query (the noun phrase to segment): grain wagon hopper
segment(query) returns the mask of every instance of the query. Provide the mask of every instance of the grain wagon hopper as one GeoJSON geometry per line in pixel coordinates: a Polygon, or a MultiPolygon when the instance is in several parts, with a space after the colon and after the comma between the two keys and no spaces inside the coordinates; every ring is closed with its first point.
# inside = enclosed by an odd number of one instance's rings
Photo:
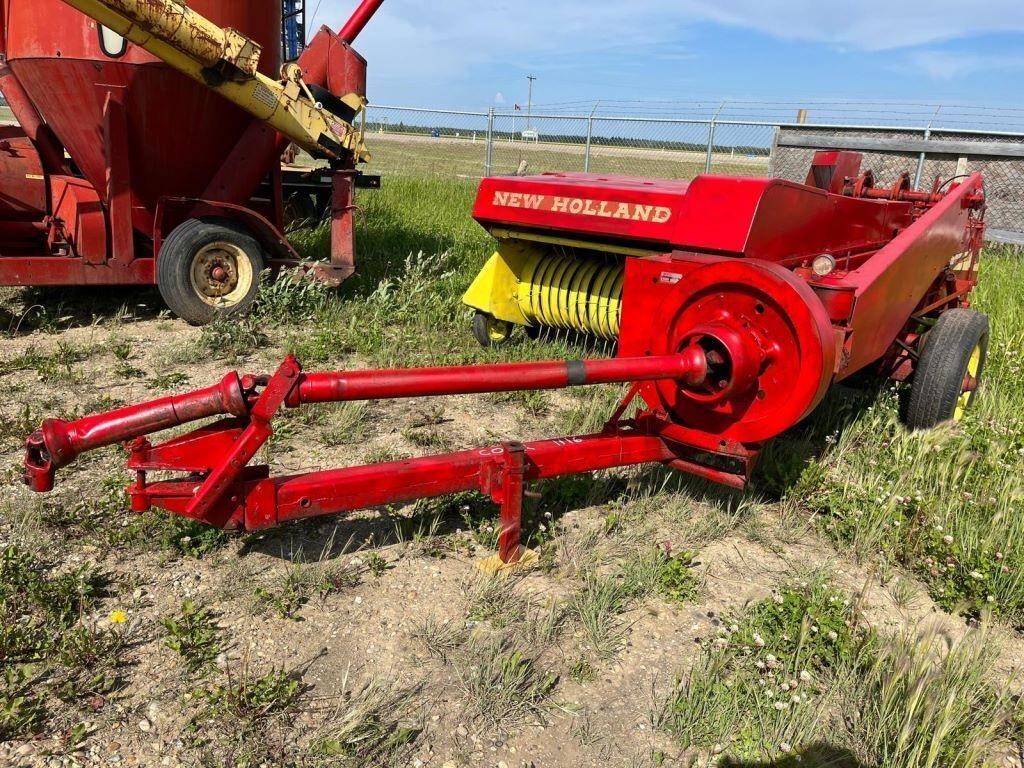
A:
{"type": "Polygon", "coordinates": [[[352,189],[359,177],[355,165],[367,158],[360,123],[365,104],[366,62],[350,46],[383,0],[365,0],[339,34],[323,27],[296,61],[282,65],[282,40],[296,52],[299,32],[294,1],[266,0],[61,0],[0,0],[0,90],[21,126],[0,126],[0,285],[157,285],[168,306],[192,323],[208,322],[216,313],[243,310],[254,298],[261,268],[299,265],[300,259],[281,232],[288,200],[308,210],[310,190],[331,199],[332,261],[312,267],[320,278],[337,284],[354,272],[352,189]],[[312,174],[282,173],[280,157],[291,141],[331,166],[312,174]]]}
{"type": "Polygon", "coordinates": [[[487,179],[475,212],[502,239],[500,257],[484,274],[490,309],[545,307],[546,317],[602,328],[618,337],[618,355],[613,359],[307,374],[291,356],[271,375],[231,375],[207,389],[68,422],[49,419],[27,442],[26,481],[37,492],[52,489],[56,473],[83,452],[124,441],[136,479],[128,490],[135,511],[156,507],[226,529],[262,529],[302,519],[475,489],[501,505],[502,532],[496,566],[518,562],[526,555],[519,539],[525,486],[539,479],[654,462],[737,488],[746,485],[762,445],[807,417],[834,383],[864,370],[912,384],[907,420],[918,429],[960,416],[977,392],[989,336],[987,318],[967,308],[977,277],[985,201],[980,174],[929,192],[913,191],[904,176],[887,188],[876,187],[855,153],[818,153],[806,185],[777,180],[701,176],[689,184],[584,176],[487,179]],[[268,467],[250,464],[271,433],[278,410],[336,402],[580,387],[604,383],[628,383],[628,392],[600,433],[522,444],[517,442],[445,455],[283,477],[272,476],[268,467]],[[608,292],[543,274],[591,268],[606,243],[616,250],[630,249],[608,292]],[[556,240],[581,252],[551,256],[554,266],[532,268],[547,296],[523,290],[522,262],[556,240]],[[218,419],[164,443],[152,443],[150,435],[188,422],[218,419]],[[589,311],[594,293],[619,307],[589,311]]]}

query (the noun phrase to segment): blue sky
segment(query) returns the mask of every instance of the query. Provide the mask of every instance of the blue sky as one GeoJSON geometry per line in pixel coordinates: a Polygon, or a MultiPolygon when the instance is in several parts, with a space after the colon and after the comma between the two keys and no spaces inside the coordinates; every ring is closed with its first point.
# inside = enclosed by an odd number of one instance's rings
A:
{"type": "MultiPolygon", "coordinates": [[[[526,74],[538,76],[534,100],[541,106],[596,100],[787,99],[869,99],[1024,107],[1020,84],[1024,71],[1024,0],[706,0],[531,0],[484,2],[469,0],[388,0],[356,46],[370,61],[370,98],[374,103],[478,109],[526,102],[526,74]]],[[[320,0],[316,21],[338,27],[355,5],[355,0],[320,0]]]]}

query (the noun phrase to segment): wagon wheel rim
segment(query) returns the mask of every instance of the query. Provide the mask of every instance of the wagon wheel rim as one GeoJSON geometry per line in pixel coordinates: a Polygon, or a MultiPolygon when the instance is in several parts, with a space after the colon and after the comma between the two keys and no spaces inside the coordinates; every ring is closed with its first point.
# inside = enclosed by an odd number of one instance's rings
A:
{"type": "Polygon", "coordinates": [[[205,246],[198,251],[193,259],[190,276],[193,289],[203,302],[215,308],[229,308],[235,306],[245,299],[252,287],[255,276],[251,262],[243,249],[235,244],[224,241],[218,241],[205,246]]]}
{"type": "Polygon", "coordinates": [[[962,392],[957,401],[953,418],[958,422],[962,420],[976,393],[979,380],[983,349],[981,342],[973,350],[967,366],[962,392]]]}

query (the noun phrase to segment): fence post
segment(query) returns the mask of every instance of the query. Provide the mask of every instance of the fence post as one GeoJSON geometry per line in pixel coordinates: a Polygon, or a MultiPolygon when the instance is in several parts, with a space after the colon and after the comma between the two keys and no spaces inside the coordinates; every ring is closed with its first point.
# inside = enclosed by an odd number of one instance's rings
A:
{"type": "Polygon", "coordinates": [[[591,154],[593,134],[594,116],[601,102],[597,101],[588,118],[587,127],[586,144],[584,162],[584,173],[590,173],[591,154]]]}
{"type": "MultiPolygon", "coordinates": [[[[920,190],[921,186],[924,169],[926,161],[926,152],[922,151],[919,156],[913,187],[914,190],[920,190]]],[[[924,132],[924,139],[927,143],[930,139],[933,125],[939,114],[943,105],[939,105],[924,132]]]]}
{"type": "Polygon", "coordinates": [[[726,101],[723,101],[712,117],[709,126],[709,136],[706,156],[705,169],[705,173],[710,173],[712,169],[714,148],[717,122],[719,116],[726,105],[726,101]]]}
{"type": "Polygon", "coordinates": [[[485,153],[485,177],[489,177],[492,175],[493,159],[493,149],[494,129],[495,111],[492,106],[488,112],[485,153]]]}

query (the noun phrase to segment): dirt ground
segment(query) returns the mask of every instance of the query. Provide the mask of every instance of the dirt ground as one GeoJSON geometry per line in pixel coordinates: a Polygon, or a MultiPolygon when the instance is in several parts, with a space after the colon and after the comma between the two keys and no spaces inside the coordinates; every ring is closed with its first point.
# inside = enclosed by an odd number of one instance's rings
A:
{"type": "MultiPolygon", "coordinates": [[[[640,505],[620,532],[607,534],[606,520],[623,502],[608,501],[567,512],[552,541],[553,565],[508,578],[503,587],[543,611],[575,590],[586,567],[611,568],[631,553],[670,541],[674,548],[693,548],[706,583],[697,603],[683,604],[648,595],[614,618],[622,638],[611,655],[594,654],[580,628],[568,623],[537,660],[559,677],[545,705],[494,723],[474,708],[464,669],[437,652],[437,628],[476,629],[482,580],[473,563],[489,553],[449,516],[433,536],[397,536],[396,527],[414,508],[369,511],[349,518],[315,521],[236,539],[199,560],[156,548],[111,545],[107,537],[53,524],[54,510],[100,499],[104,481],[122,476],[123,452],[109,448],[60,473],[56,491],[43,498],[20,484],[21,438],[13,425],[47,416],[136,401],[214,383],[226,369],[224,361],[180,359],[201,332],[157,313],[151,296],[125,320],[72,320],[65,331],[0,337],[0,360],[13,360],[29,351],[80,350],[62,369],[28,368],[0,375],[0,414],[7,425],[0,447],[0,544],[15,543],[67,568],[94,562],[115,585],[87,619],[103,624],[114,611],[125,610],[130,637],[121,688],[90,706],[60,710],[55,722],[86,722],[86,735],[69,751],[66,732],[54,729],[35,739],[0,744],[0,765],[179,766],[233,764],[222,745],[196,747],[194,721],[201,704],[177,654],[168,648],[160,621],[191,599],[210,607],[227,643],[217,666],[230,675],[280,668],[302,679],[300,704],[287,723],[264,722],[272,748],[260,765],[286,764],[369,687],[399,691],[395,716],[421,731],[397,764],[419,766],[574,766],[692,765],[671,735],[653,726],[660,703],[726,617],[771,594],[779,584],[823,571],[858,602],[864,622],[890,631],[931,626],[954,639],[968,631],[964,621],[937,610],[920,584],[894,570],[856,562],[820,539],[807,519],[782,505],[746,500],[696,486],[671,492],[670,503],[640,505]],[[324,598],[314,595],[288,619],[259,601],[260,589],[272,593],[300,567],[349,569],[358,576],[324,598]],[[591,675],[570,673],[586,658],[591,675]]],[[[533,415],[520,405],[481,396],[445,400],[441,414],[432,403],[371,404],[364,414],[369,426],[354,442],[329,448],[318,439],[317,427],[298,422],[269,455],[275,473],[295,473],[397,455],[489,445],[502,440],[558,436],[557,412],[575,402],[560,394],[547,414],[533,415]],[[415,437],[427,429],[432,447],[415,437]]],[[[1020,637],[1006,629],[996,629],[1000,676],[1012,677],[1022,664],[1020,637]]],[[[238,363],[244,371],[266,371],[276,364],[281,350],[265,349],[238,363]]],[[[122,506],[106,510],[100,529],[128,525],[132,515],[122,506]]],[[[13,321],[26,309],[14,291],[5,301],[13,321]]]]}

